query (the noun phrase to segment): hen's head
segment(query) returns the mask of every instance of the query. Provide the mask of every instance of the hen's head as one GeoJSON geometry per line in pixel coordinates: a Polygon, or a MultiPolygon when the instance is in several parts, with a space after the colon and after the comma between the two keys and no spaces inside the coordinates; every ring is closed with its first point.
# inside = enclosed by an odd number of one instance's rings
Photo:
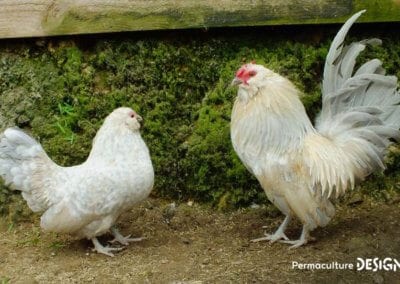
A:
{"type": "Polygon", "coordinates": [[[112,122],[115,126],[126,127],[133,131],[136,131],[140,129],[140,122],[143,120],[141,116],[136,113],[135,111],[130,108],[125,107],[121,107],[116,109],[107,117],[107,120],[112,122]]]}

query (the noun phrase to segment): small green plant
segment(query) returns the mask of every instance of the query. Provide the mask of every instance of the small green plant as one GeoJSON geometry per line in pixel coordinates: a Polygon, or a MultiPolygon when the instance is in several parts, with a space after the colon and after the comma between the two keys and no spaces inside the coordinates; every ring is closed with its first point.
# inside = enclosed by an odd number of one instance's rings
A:
{"type": "Polygon", "coordinates": [[[39,242],[40,244],[41,237],[41,233],[39,228],[37,227],[33,227],[32,230],[26,233],[25,234],[25,238],[17,241],[17,245],[22,246],[38,246],[39,242]]]}
{"type": "Polygon", "coordinates": [[[59,114],[60,112],[59,116],[56,116],[56,122],[55,124],[57,128],[64,136],[65,140],[66,140],[72,144],[75,140],[76,135],[75,134],[72,128],[73,128],[76,123],[78,118],[79,118],[77,113],[75,113],[74,107],[66,103],[59,103],[58,106],[59,114]]]}
{"type": "Polygon", "coordinates": [[[59,250],[65,247],[66,245],[66,244],[60,241],[55,241],[51,243],[49,247],[52,249],[57,250],[59,250]]]}
{"type": "Polygon", "coordinates": [[[11,279],[12,278],[1,276],[0,277],[0,283],[3,284],[9,284],[11,279]]]}
{"type": "Polygon", "coordinates": [[[10,223],[8,226],[7,231],[9,234],[14,228],[14,223],[10,223]]]}

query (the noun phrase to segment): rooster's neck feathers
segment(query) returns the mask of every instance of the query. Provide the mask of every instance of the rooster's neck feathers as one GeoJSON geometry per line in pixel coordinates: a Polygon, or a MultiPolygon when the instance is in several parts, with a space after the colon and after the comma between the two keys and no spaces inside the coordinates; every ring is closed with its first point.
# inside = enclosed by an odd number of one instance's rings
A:
{"type": "Polygon", "coordinates": [[[283,156],[292,156],[302,151],[304,146],[305,136],[316,132],[306,114],[304,107],[299,99],[297,89],[287,80],[281,77],[270,81],[266,79],[266,83],[254,93],[248,94],[250,88],[241,88],[245,99],[242,97],[238,96],[235,102],[232,113],[231,130],[231,135],[233,146],[240,158],[249,169],[256,175],[260,173],[265,164],[274,161],[280,162],[283,156]]]}
{"type": "Polygon", "coordinates": [[[252,86],[248,86],[240,87],[233,111],[232,120],[232,135],[238,138],[242,143],[250,145],[261,151],[264,147],[268,147],[269,151],[280,153],[286,152],[290,149],[298,149],[306,135],[315,131],[298,96],[299,92],[291,82],[276,74],[267,78],[262,85],[256,88],[252,86]],[[249,133],[261,133],[261,139],[256,139],[249,133]],[[241,139],[242,134],[248,138],[241,139]]]}

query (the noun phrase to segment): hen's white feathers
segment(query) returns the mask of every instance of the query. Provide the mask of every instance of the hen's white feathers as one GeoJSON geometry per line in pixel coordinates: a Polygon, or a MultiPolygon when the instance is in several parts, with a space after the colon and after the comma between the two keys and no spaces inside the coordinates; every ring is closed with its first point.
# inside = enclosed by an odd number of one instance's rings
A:
{"type": "Polygon", "coordinates": [[[51,176],[60,168],[50,160],[40,145],[28,135],[16,128],[8,128],[0,137],[0,175],[11,188],[21,190],[23,196],[26,200],[30,208],[35,212],[43,211],[51,205],[57,198],[56,190],[51,189],[52,182],[47,178],[51,176]]]}
{"type": "Polygon", "coordinates": [[[93,238],[108,231],[120,214],[148,196],[152,188],[154,179],[154,173],[148,149],[141,137],[139,131],[141,118],[135,112],[128,108],[120,108],[113,111],[105,120],[94,140],[92,150],[87,160],[81,165],[70,167],[61,167],[55,164],[46,154],[38,142],[17,128],[9,128],[0,136],[0,176],[14,189],[21,190],[24,197],[33,211],[44,211],[41,221],[41,226],[46,230],[57,232],[72,233],[82,237],[93,238]]]}

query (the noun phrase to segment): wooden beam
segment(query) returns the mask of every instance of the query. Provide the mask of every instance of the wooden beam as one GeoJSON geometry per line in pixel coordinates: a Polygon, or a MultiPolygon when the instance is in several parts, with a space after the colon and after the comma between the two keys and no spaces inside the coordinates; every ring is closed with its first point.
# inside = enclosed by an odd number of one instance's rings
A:
{"type": "Polygon", "coordinates": [[[74,34],[147,30],[218,27],[231,26],[246,26],[265,25],[335,23],[342,22],[356,11],[367,8],[367,12],[362,16],[360,21],[375,22],[400,21],[400,0],[268,0],[254,0],[250,1],[228,0],[216,1],[212,0],[82,0],[0,0],[0,38],[29,37],[74,34]]]}

